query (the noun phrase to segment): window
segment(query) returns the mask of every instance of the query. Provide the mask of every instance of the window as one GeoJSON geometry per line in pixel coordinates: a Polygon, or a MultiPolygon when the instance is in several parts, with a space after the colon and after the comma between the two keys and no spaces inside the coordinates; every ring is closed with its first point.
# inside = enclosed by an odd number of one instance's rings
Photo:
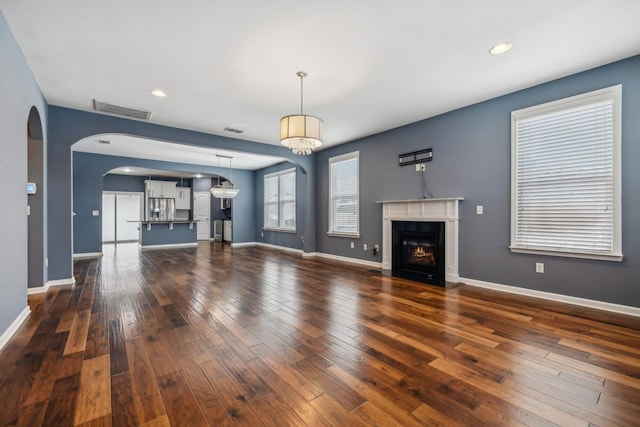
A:
{"type": "Polygon", "coordinates": [[[511,248],[513,252],[535,253],[607,260],[621,260],[620,131],[621,85],[561,100],[512,112],[512,171],[511,248]]]}
{"type": "Polygon", "coordinates": [[[272,230],[296,232],[296,169],[294,168],[264,176],[264,228],[272,230]]]}
{"type": "Polygon", "coordinates": [[[329,160],[330,191],[329,196],[329,235],[359,237],[359,151],[331,158],[329,160]]]}

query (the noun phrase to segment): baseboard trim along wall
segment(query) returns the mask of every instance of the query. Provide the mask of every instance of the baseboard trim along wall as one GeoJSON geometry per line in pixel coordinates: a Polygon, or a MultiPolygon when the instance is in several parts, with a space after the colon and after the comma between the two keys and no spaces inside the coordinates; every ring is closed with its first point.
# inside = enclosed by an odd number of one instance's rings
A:
{"type": "Polygon", "coordinates": [[[91,253],[74,253],[73,255],[73,259],[85,259],[98,258],[103,256],[103,252],[95,252],[91,253]]]}
{"type": "Polygon", "coordinates": [[[522,288],[515,286],[504,285],[461,277],[460,282],[468,285],[510,293],[538,298],[563,303],[591,308],[633,316],[640,317],[640,308],[611,303],[564,295],[522,288]]]}
{"type": "Polygon", "coordinates": [[[309,253],[303,253],[303,258],[311,258],[315,257],[327,259],[365,266],[374,268],[379,269],[381,268],[381,263],[353,258],[335,255],[317,252],[313,252],[309,253]]]}
{"type": "Polygon", "coordinates": [[[152,245],[140,246],[140,247],[142,251],[160,249],[186,248],[191,247],[197,247],[197,241],[192,243],[170,244],[152,245]]]}
{"type": "Polygon", "coordinates": [[[12,323],[4,332],[0,337],[0,350],[6,345],[13,335],[14,335],[30,313],[30,309],[28,305],[27,305],[18,316],[12,323]]]}
{"type": "MultiPolygon", "coordinates": [[[[245,242],[235,243],[231,242],[230,244],[232,248],[239,248],[246,247],[259,246],[266,245],[258,242],[245,242]]],[[[287,249],[289,248],[279,247],[277,248],[282,249],[287,249]]]]}
{"type": "Polygon", "coordinates": [[[254,244],[257,246],[274,249],[298,254],[302,255],[303,251],[302,250],[293,248],[275,245],[261,242],[255,242],[254,244]]]}
{"type": "Polygon", "coordinates": [[[75,278],[69,278],[67,279],[60,279],[48,281],[44,286],[40,287],[33,287],[27,289],[29,295],[42,293],[46,293],[50,287],[68,285],[75,285],[75,278]]]}

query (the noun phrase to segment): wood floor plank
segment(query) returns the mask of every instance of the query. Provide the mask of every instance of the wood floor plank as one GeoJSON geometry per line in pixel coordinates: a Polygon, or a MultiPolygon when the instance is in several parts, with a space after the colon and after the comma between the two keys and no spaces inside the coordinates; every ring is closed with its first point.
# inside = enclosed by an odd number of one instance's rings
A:
{"type": "Polygon", "coordinates": [[[0,425],[40,426],[279,426],[516,426],[637,426],[640,413],[640,318],[467,286],[445,289],[380,274],[368,268],[332,260],[304,258],[265,247],[235,247],[218,242],[199,242],[197,247],[141,252],[137,244],[103,245],[103,258],[74,261],[75,285],[50,288],[47,293],[29,296],[30,316],[0,352],[0,425]]]}
{"type": "Polygon", "coordinates": [[[42,425],[54,427],[63,426],[70,426],[74,424],[74,410],[77,399],[77,395],[80,387],[80,374],[66,377],[56,380],[51,396],[48,402],[47,408],[42,425]]]}
{"type": "Polygon", "coordinates": [[[156,381],[152,365],[141,337],[126,341],[128,362],[131,374],[131,380],[134,398],[134,404],[138,421],[142,424],[157,419],[167,414],[160,394],[158,385],[156,381]]]}
{"type": "Polygon", "coordinates": [[[131,427],[139,425],[135,408],[132,383],[130,374],[127,372],[123,374],[112,375],[111,381],[112,425],[120,427],[131,427]]]}
{"type": "Polygon", "coordinates": [[[76,312],[74,318],[72,325],[69,332],[69,336],[65,347],[64,354],[67,355],[85,350],[88,336],[87,337],[91,314],[89,309],[85,309],[76,312]]]}
{"type": "Polygon", "coordinates": [[[168,417],[171,425],[178,426],[201,427],[208,426],[197,402],[181,373],[172,373],[158,378],[160,390],[167,412],[168,417]]]}
{"type": "Polygon", "coordinates": [[[233,425],[231,418],[217,397],[213,388],[199,365],[196,358],[189,356],[181,356],[178,360],[181,366],[183,375],[202,411],[205,418],[211,426],[229,426],[233,425]]]}
{"type": "Polygon", "coordinates": [[[75,424],[81,424],[108,416],[109,420],[111,419],[111,392],[110,367],[109,354],[85,360],[83,364],[80,379],[80,383],[75,414],[75,424]]]}

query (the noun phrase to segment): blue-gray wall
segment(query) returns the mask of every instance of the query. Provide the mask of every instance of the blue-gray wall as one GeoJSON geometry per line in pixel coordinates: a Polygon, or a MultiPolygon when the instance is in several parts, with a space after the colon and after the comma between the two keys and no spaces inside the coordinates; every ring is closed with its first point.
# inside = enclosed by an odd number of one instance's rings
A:
{"type": "Polygon", "coordinates": [[[305,233],[303,228],[299,226],[299,221],[305,217],[306,213],[305,193],[307,176],[298,169],[296,171],[296,232],[286,232],[263,230],[264,222],[264,177],[265,175],[289,169],[296,166],[288,162],[283,163],[256,171],[255,183],[256,193],[256,206],[257,210],[255,227],[256,233],[255,241],[280,246],[303,250],[304,246],[305,233]]]}
{"type": "MultiPolygon", "coordinates": [[[[49,279],[64,279],[72,277],[72,252],[99,252],[95,243],[100,232],[96,230],[97,225],[93,224],[89,236],[91,243],[83,244],[81,248],[72,249],[72,224],[71,197],[72,185],[71,146],[76,142],[86,137],[114,133],[125,134],[184,144],[201,146],[280,157],[293,162],[312,177],[314,172],[313,157],[295,156],[287,149],[283,147],[224,137],[176,128],[53,106],[49,106],[49,132],[48,137],[51,148],[47,159],[49,187],[56,197],[48,197],[49,215],[49,224],[55,223],[56,227],[49,227],[49,279]]],[[[310,178],[304,201],[310,207],[306,213],[303,224],[305,230],[315,230],[315,200],[313,183],[310,178]]],[[[243,197],[250,197],[240,204],[235,203],[234,216],[240,212],[251,215],[255,210],[255,196],[253,192],[253,174],[243,197]]],[[[240,224],[234,223],[234,241],[253,241],[255,235],[254,220],[247,229],[239,229],[240,224]]],[[[305,251],[310,252],[315,250],[315,238],[305,240],[305,251]]],[[[141,164],[130,160],[118,162],[111,167],[141,164]]],[[[80,219],[79,225],[86,228],[93,220],[80,219]]],[[[188,169],[175,169],[194,171],[193,165],[189,165],[188,169]]],[[[216,171],[216,168],[209,168],[203,172],[216,171]]],[[[95,194],[89,204],[95,205],[95,194]]],[[[234,179],[243,192],[234,172],[234,179]]],[[[95,188],[86,191],[93,194],[95,188]]],[[[158,168],[169,169],[167,166],[158,168]]]]}
{"type": "Polygon", "coordinates": [[[434,197],[462,197],[460,227],[460,275],[466,278],[548,292],[640,307],[640,156],[640,55],[632,58],[474,105],[403,127],[319,152],[315,155],[317,174],[316,198],[317,250],[321,252],[363,259],[380,261],[381,257],[362,250],[362,243],[381,244],[381,207],[374,201],[422,198],[419,174],[412,166],[398,167],[398,154],[433,147],[434,160],[427,164],[427,187],[434,197]],[[624,260],[620,262],[598,261],[511,253],[508,248],[510,240],[510,111],[610,86],[622,83],[622,207],[624,260]],[[360,240],[327,236],[328,162],[329,157],[358,150],[360,153],[360,240]],[[545,274],[535,274],[535,262],[545,262],[545,274]],[[484,205],[484,215],[475,215],[476,205],[484,205]],[[349,244],[353,240],[359,243],[351,250],[349,244]]]}
{"type": "Polygon", "coordinates": [[[108,174],[103,177],[103,184],[102,191],[139,192],[145,193],[145,185],[144,181],[149,178],[145,177],[126,175],[108,174]]]}
{"type": "MultiPolygon", "coordinates": [[[[3,189],[2,204],[0,211],[0,337],[27,306],[28,260],[28,225],[26,211],[28,202],[25,185],[27,180],[28,162],[27,149],[28,145],[27,124],[31,108],[35,106],[39,113],[43,128],[44,152],[47,148],[47,105],[18,45],[12,35],[3,15],[0,12],[0,151],[0,181],[3,189]]],[[[46,195],[47,181],[39,183],[39,190],[46,195]]]]}
{"type": "MultiPolygon", "coordinates": [[[[176,163],[75,152],[73,156],[73,210],[75,214],[73,221],[73,229],[74,237],[73,246],[75,254],[102,252],[102,239],[101,216],[92,216],[92,211],[98,209],[102,215],[102,206],[103,176],[109,171],[117,167],[130,166],[167,170],[208,174],[225,174],[227,170],[213,166],[196,165],[176,163]]],[[[236,169],[233,174],[234,185],[241,189],[238,195],[234,200],[233,232],[234,242],[252,242],[255,234],[255,197],[253,185],[255,172],[236,169]]]]}

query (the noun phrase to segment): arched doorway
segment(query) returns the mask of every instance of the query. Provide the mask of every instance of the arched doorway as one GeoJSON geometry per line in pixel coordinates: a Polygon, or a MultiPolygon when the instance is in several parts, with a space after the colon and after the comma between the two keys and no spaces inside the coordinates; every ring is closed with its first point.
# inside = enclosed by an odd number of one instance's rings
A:
{"type": "Polygon", "coordinates": [[[30,184],[28,193],[28,288],[44,287],[46,262],[44,250],[44,206],[45,202],[44,191],[44,143],[43,132],[40,115],[36,107],[32,107],[30,111],[27,124],[28,180],[30,184]]]}

